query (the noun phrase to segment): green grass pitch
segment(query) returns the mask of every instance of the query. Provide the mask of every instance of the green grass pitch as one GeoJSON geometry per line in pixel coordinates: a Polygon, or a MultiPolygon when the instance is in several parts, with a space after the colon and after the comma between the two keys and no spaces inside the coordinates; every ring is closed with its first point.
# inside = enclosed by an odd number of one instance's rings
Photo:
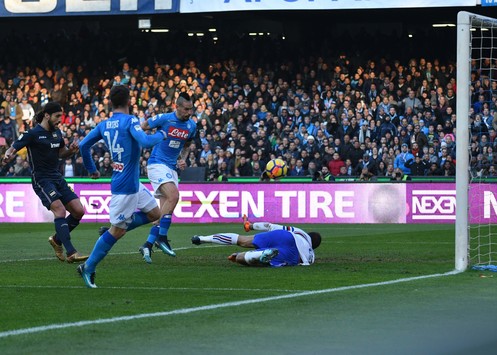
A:
{"type": "MultiPolygon", "coordinates": [[[[77,265],[58,262],[47,240],[53,229],[53,224],[5,224],[0,224],[0,354],[11,354],[313,354],[487,354],[497,350],[497,273],[469,271],[461,274],[447,274],[454,269],[454,225],[307,225],[302,228],[320,231],[324,238],[320,248],[316,251],[317,263],[309,267],[279,268],[251,268],[233,264],[226,259],[229,254],[243,249],[235,246],[191,245],[191,235],[221,232],[242,232],[242,226],[225,224],[173,225],[170,231],[171,243],[178,255],[173,258],[156,251],[151,265],[145,264],[137,250],[148,234],[148,228],[143,227],[129,233],[119,241],[97,269],[97,289],[87,289],[75,271],[77,265]]],[[[90,252],[96,239],[99,224],[82,224],[71,235],[75,246],[82,252],[90,252]]]]}

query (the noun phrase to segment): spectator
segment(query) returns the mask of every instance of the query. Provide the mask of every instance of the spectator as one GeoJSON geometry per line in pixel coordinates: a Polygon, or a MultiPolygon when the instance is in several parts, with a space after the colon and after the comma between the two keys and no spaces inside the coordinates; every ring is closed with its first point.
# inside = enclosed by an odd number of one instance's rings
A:
{"type": "Polygon", "coordinates": [[[79,177],[86,177],[89,175],[88,172],[84,166],[82,157],[80,156],[78,156],[74,164],[74,176],[79,177]]]}
{"type": "Polygon", "coordinates": [[[333,176],[338,176],[340,173],[340,169],[345,166],[345,164],[343,160],[341,160],[340,156],[336,151],[334,154],[333,152],[332,160],[330,160],[328,164],[328,168],[330,172],[333,176]]]}
{"type": "Polygon", "coordinates": [[[9,146],[12,144],[16,137],[16,130],[15,121],[14,121],[9,117],[11,116],[5,116],[4,119],[0,120],[0,136],[5,138],[6,141],[9,146]]]}
{"type": "Polygon", "coordinates": [[[7,104],[6,109],[6,115],[10,115],[9,116],[11,120],[16,122],[16,135],[18,136],[20,132],[24,132],[25,131],[23,118],[23,112],[20,106],[16,102],[14,97],[11,97],[10,102],[7,104]]]}
{"type": "Polygon", "coordinates": [[[16,176],[20,176],[24,177],[31,176],[32,174],[30,166],[28,161],[24,160],[23,160],[22,164],[22,168],[16,175],[16,176]]]}
{"type": "Polygon", "coordinates": [[[289,175],[292,176],[298,176],[302,177],[307,175],[306,174],[304,167],[303,169],[303,163],[301,159],[297,159],[296,162],[295,166],[292,168],[289,175]]]}
{"type": "Polygon", "coordinates": [[[67,157],[64,164],[62,167],[62,173],[64,177],[72,177],[77,176],[75,173],[75,167],[74,165],[71,157],[67,157]]]}
{"type": "Polygon", "coordinates": [[[410,174],[411,172],[410,168],[409,168],[405,166],[406,162],[410,160],[410,159],[414,159],[414,156],[408,150],[408,146],[405,142],[401,147],[401,153],[397,156],[396,157],[394,163],[394,167],[398,172],[397,168],[398,169],[403,173],[401,174],[410,174]]]}
{"type": "Polygon", "coordinates": [[[426,173],[428,166],[426,161],[422,159],[421,158],[420,154],[414,154],[414,159],[412,158],[408,160],[405,164],[405,168],[406,167],[411,170],[411,176],[424,176],[426,173]]]}
{"type": "Polygon", "coordinates": [[[245,156],[241,155],[240,158],[240,162],[237,168],[239,176],[245,176],[243,177],[253,176],[253,171],[252,167],[250,163],[245,156]]]}
{"type": "Polygon", "coordinates": [[[113,167],[112,169],[111,161],[109,157],[103,157],[102,159],[101,157],[99,161],[100,165],[99,171],[101,177],[111,177],[113,172],[113,167]]]}

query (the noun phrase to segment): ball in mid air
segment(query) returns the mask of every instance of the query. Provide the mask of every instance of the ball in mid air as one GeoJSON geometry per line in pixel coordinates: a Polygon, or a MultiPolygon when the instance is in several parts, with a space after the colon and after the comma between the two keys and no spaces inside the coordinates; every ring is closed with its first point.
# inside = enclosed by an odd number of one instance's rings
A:
{"type": "Polygon", "coordinates": [[[286,163],[281,159],[274,159],[269,161],[266,165],[265,172],[266,176],[271,179],[278,179],[283,177],[287,175],[288,171],[288,167],[286,163]]]}

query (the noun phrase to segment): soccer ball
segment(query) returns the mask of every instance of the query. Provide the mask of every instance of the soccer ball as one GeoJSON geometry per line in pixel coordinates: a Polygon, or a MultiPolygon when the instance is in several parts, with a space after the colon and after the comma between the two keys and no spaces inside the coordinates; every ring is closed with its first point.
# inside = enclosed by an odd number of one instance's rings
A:
{"type": "Polygon", "coordinates": [[[278,179],[283,177],[287,175],[288,171],[288,168],[285,162],[281,159],[274,159],[269,161],[266,165],[265,172],[266,176],[271,179],[278,179]]]}

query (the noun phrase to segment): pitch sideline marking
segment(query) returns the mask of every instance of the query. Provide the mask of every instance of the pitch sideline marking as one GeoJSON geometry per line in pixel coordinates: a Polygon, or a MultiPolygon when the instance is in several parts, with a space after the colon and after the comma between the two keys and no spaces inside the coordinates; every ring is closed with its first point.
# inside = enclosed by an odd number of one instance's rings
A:
{"type": "Polygon", "coordinates": [[[0,332],[0,338],[26,334],[32,334],[52,330],[103,324],[134,320],[139,319],[161,317],[198,312],[230,307],[235,307],[243,305],[287,299],[329,293],[358,289],[388,285],[424,279],[448,276],[459,274],[459,271],[454,270],[450,272],[413,277],[381,282],[342,287],[311,291],[307,291],[283,295],[252,299],[240,301],[223,303],[211,305],[196,307],[179,309],[171,311],[139,314],[131,316],[125,316],[102,319],[73,322],[34,327],[0,332]]]}

